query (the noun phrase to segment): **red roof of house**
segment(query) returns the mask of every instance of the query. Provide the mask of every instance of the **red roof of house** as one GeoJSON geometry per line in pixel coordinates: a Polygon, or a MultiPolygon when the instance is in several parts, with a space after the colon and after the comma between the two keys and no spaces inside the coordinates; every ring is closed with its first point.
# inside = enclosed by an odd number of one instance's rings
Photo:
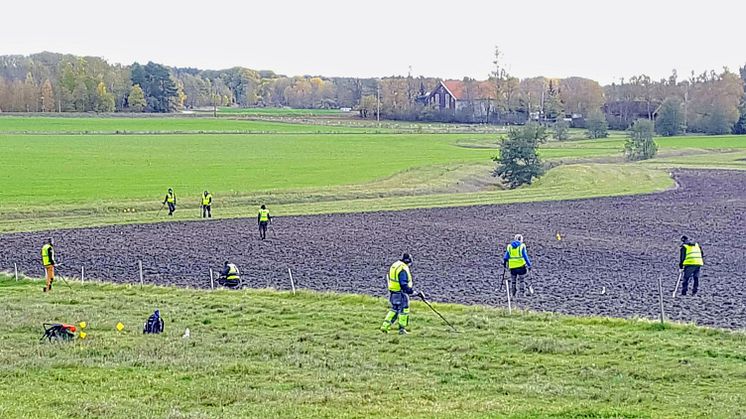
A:
{"type": "MultiPolygon", "coordinates": [[[[466,88],[466,82],[459,80],[446,80],[441,82],[456,100],[465,100],[466,96],[465,92],[466,88]]],[[[473,95],[472,100],[477,100],[492,99],[494,95],[492,93],[495,87],[488,81],[476,81],[474,83],[476,91],[473,95]]]]}

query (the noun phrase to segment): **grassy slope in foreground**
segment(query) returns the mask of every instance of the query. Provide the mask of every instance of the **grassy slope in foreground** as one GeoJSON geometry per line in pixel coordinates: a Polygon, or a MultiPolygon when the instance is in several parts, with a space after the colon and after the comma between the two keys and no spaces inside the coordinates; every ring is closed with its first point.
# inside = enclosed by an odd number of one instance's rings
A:
{"type": "Polygon", "coordinates": [[[509,316],[502,310],[470,306],[436,305],[462,332],[451,334],[422,303],[414,302],[410,336],[383,335],[376,330],[386,309],[386,301],[369,297],[301,292],[297,295],[261,290],[238,292],[85,284],[58,285],[52,294],[43,294],[40,282],[5,280],[0,280],[0,327],[3,343],[3,362],[0,368],[0,416],[7,417],[411,417],[737,417],[746,415],[746,337],[739,333],[681,326],[661,327],[649,322],[525,313],[509,316]],[[89,339],[65,344],[39,344],[42,321],[88,322],[89,339]],[[166,317],[166,333],[160,336],[142,336],[142,322],[156,305],[166,317]],[[126,330],[118,334],[113,326],[121,320],[126,330]],[[191,329],[191,339],[180,338],[186,327],[191,329]]]}
{"type": "MultiPolygon", "coordinates": [[[[658,192],[671,187],[675,184],[666,171],[647,168],[638,165],[578,164],[556,167],[533,185],[513,190],[469,193],[441,193],[427,194],[427,190],[412,189],[413,196],[387,196],[387,183],[378,188],[376,183],[346,187],[330,188],[314,191],[304,190],[288,194],[225,198],[221,197],[213,208],[214,218],[256,217],[255,211],[259,203],[268,201],[275,216],[413,209],[419,208],[460,206],[589,198],[658,192]],[[368,197],[360,199],[360,188],[369,189],[365,193],[368,197]],[[369,197],[379,194],[378,198],[369,197]]],[[[6,205],[5,215],[0,210],[0,232],[28,231],[116,224],[159,222],[167,220],[164,213],[157,214],[158,203],[146,202],[128,202],[124,208],[136,208],[135,212],[125,212],[121,203],[99,203],[100,207],[90,207],[82,212],[76,207],[56,205],[27,212],[6,205]]],[[[193,220],[199,217],[196,203],[190,208],[182,205],[172,220],[193,220]]],[[[460,180],[447,178],[442,181],[449,187],[448,181],[454,184],[460,180]]],[[[427,171],[428,176],[434,176],[432,172],[427,171]]]]}

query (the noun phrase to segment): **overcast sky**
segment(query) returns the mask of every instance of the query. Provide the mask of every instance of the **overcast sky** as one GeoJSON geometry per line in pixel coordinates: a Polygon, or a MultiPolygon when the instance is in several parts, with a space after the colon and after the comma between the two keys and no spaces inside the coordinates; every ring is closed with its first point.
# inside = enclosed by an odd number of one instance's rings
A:
{"type": "Polygon", "coordinates": [[[680,75],[728,66],[733,71],[746,63],[746,3],[736,0],[682,0],[560,1],[538,0],[534,1],[316,0],[209,1],[133,0],[114,2],[95,0],[43,0],[32,2],[8,1],[2,7],[4,18],[0,28],[0,54],[25,54],[47,51],[99,56],[118,63],[146,62],[150,60],[172,66],[218,69],[236,66],[273,70],[285,75],[368,76],[406,75],[411,65],[413,74],[450,78],[486,78],[492,67],[494,45],[498,45],[504,53],[502,61],[510,73],[521,78],[540,75],[552,77],[584,76],[606,83],[643,72],[656,79],[668,76],[675,67],[680,75]]]}

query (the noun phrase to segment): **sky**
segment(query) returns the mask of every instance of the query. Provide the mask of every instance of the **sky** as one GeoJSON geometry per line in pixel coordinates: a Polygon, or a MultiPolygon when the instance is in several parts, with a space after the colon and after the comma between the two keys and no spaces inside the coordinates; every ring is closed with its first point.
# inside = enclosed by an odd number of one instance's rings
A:
{"type": "Polygon", "coordinates": [[[97,56],[122,64],[153,61],[171,66],[221,69],[236,66],[272,70],[280,74],[367,77],[406,75],[411,67],[412,74],[446,78],[486,78],[493,67],[495,45],[502,51],[501,63],[512,75],[522,78],[537,76],[557,77],[584,76],[605,84],[642,73],[657,79],[668,77],[675,68],[680,76],[728,66],[733,72],[746,63],[745,20],[746,3],[735,0],[624,0],[504,1],[340,0],[182,1],[162,0],[111,2],[96,0],[38,0],[33,3],[14,1],[2,5],[4,18],[0,30],[0,55],[47,51],[97,56]]]}

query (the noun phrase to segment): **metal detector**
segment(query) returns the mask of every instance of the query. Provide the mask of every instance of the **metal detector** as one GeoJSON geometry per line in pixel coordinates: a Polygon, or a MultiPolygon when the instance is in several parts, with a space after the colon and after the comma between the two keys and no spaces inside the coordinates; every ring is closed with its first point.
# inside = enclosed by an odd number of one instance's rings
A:
{"type": "Polygon", "coordinates": [[[418,292],[417,296],[436,314],[449,326],[453,329],[454,332],[458,333],[458,330],[440,313],[426,300],[423,293],[422,292],[418,292]]]}
{"type": "Polygon", "coordinates": [[[678,278],[676,283],[675,288],[672,295],[672,298],[676,298],[677,291],[680,283],[683,277],[684,271],[685,270],[681,269],[680,268],[678,278]]]}

